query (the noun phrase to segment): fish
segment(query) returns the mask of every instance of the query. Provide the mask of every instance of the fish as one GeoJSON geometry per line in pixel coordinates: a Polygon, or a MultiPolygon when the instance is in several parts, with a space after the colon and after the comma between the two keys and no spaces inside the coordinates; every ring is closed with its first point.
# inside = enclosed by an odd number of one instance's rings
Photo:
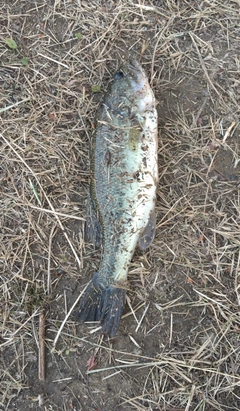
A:
{"type": "Polygon", "coordinates": [[[103,332],[111,338],[117,334],[121,317],[123,312],[128,286],[127,276],[130,263],[137,245],[143,250],[147,249],[154,239],[156,228],[156,216],[155,212],[156,192],[158,181],[158,119],[154,94],[151,88],[145,71],[136,59],[128,59],[114,76],[98,112],[92,147],[90,181],[90,193],[88,201],[86,223],[86,233],[89,240],[96,246],[102,246],[103,252],[99,270],[94,275],[80,300],[80,304],[77,313],[77,318],[81,323],[86,322],[99,321],[103,332]]]}

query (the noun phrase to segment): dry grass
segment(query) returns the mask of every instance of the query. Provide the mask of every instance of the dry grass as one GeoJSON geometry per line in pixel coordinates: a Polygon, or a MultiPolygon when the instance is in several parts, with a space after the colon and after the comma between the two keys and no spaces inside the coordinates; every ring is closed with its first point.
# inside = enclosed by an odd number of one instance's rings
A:
{"type": "Polygon", "coordinates": [[[213,1],[176,0],[137,2],[122,0],[106,2],[102,1],[30,1],[0,2],[1,57],[0,76],[1,127],[0,144],[0,200],[1,332],[1,387],[0,408],[7,410],[21,409],[68,410],[146,410],[183,411],[240,410],[240,320],[239,315],[240,293],[240,242],[239,155],[240,35],[239,0],[213,1]],[[148,253],[136,252],[129,272],[130,288],[126,308],[117,338],[113,341],[106,340],[91,326],[79,326],[68,313],[99,263],[100,253],[84,242],[84,223],[89,171],[89,150],[96,112],[102,94],[92,92],[92,86],[101,86],[101,91],[105,90],[122,57],[128,53],[133,54],[141,61],[147,72],[158,101],[159,123],[159,158],[160,178],[157,207],[158,219],[157,237],[148,253]],[[46,383],[38,382],[38,317],[44,310],[48,324],[46,336],[46,383]],[[12,50],[6,46],[6,38],[14,38],[19,49],[12,50]],[[86,373],[88,359],[98,363],[86,373]],[[25,67],[21,62],[23,56],[29,60],[25,67]],[[58,335],[63,319],[67,320],[58,335]]]}

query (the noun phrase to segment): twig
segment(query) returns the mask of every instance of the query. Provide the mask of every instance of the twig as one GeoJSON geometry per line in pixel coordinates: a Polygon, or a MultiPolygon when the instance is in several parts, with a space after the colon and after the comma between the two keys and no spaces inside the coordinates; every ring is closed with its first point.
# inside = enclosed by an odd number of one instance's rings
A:
{"type": "Polygon", "coordinates": [[[172,341],[173,327],[173,315],[171,312],[170,321],[170,331],[169,342],[169,346],[171,346],[172,341]]]}
{"type": "Polygon", "coordinates": [[[51,266],[51,253],[52,241],[53,235],[55,228],[55,226],[53,226],[50,233],[49,239],[48,256],[48,269],[47,286],[47,290],[48,294],[50,294],[52,290],[51,289],[51,270],[50,272],[51,266]]]}
{"type": "Polygon", "coordinates": [[[40,55],[40,56],[45,58],[46,59],[62,66],[68,69],[70,69],[68,68],[70,67],[65,64],[61,62],[51,58],[50,57],[43,54],[39,52],[38,51],[38,55],[40,55]]]}
{"type": "Polygon", "coordinates": [[[54,349],[56,345],[62,330],[64,326],[72,312],[75,307],[78,303],[80,299],[87,287],[89,283],[88,283],[80,294],[79,296],[74,303],[68,313],[65,317],[61,325],[53,342],[53,349],[54,349]]]}
{"type": "Polygon", "coordinates": [[[202,112],[209,98],[209,96],[206,96],[204,100],[195,117],[193,120],[192,125],[192,127],[196,127],[197,125],[197,123],[202,112]]]}
{"type": "Polygon", "coordinates": [[[227,139],[230,135],[231,132],[234,127],[235,127],[236,123],[233,121],[231,125],[230,125],[226,131],[226,132],[223,138],[222,143],[225,143],[227,139]]]}
{"type": "Polygon", "coordinates": [[[135,332],[137,332],[139,328],[140,327],[143,320],[146,314],[149,307],[149,304],[148,304],[145,309],[141,318],[140,319],[138,324],[135,330],[135,332]]]}
{"type": "Polygon", "coordinates": [[[134,4],[134,6],[143,9],[141,10],[152,12],[160,15],[164,17],[166,17],[166,14],[162,13],[158,8],[151,6],[144,5],[140,4],[134,4]]]}
{"type": "Polygon", "coordinates": [[[30,100],[30,98],[25,98],[27,99],[24,99],[11,105],[1,108],[0,109],[0,113],[2,113],[12,108],[14,108],[19,105],[30,100]]]}
{"type": "Polygon", "coordinates": [[[39,320],[39,367],[38,372],[39,380],[44,381],[45,381],[45,315],[42,313],[40,313],[39,320]]]}
{"type": "Polygon", "coordinates": [[[46,212],[47,213],[56,215],[61,216],[67,218],[75,219],[81,221],[85,221],[85,219],[84,218],[69,214],[62,213],[55,210],[54,211],[40,207],[35,206],[32,204],[27,204],[29,203],[23,205],[26,206],[26,205],[31,208],[38,210],[42,212],[46,212]]]}
{"type": "Polygon", "coordinates": [[[131,304],[130,300],[128,296],[126,296],[126,300],[129,307],[137,323],[137,327],[139,324],[139,323],[134,311],[131,305],[131,304]]]}
{"type": "Polygon", "coordinates": [[[27,323],[33,318],[37,315],[38,309],[36,309],[32,315],[19,327],[16,331],[11,334],[11,338],[12,338],[23,328],[24,328],[27,323]]]}

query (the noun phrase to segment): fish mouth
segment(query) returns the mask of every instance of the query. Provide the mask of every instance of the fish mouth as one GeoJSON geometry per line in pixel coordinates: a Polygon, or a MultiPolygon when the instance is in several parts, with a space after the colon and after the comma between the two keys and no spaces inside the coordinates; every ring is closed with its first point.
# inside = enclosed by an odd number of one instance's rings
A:
{"type": "Polygon", "coordinates": [[[141,72],[142,70],[142,69],[140,65],[136,59],[133,58],[129,59],[129,61],[125,63],[129,66],[130,69],[135,70],[141,72]]]}
{"type": "Polygon", "coordinates": [[[142,68],[138,61],[132,58],[133,59],[129,59],[125,64],[124,63],[123,70],[126,70],[127,73],[132,74],[145,75],[145,73],[142,68]]]}
{"type": "Polygon", "coordinates": [[[129,77],[131,81],[133,86],[138,88],[138,86],[143,87],[147,80],[147,78],[145,72],[137,60],[136,60],[132,58],[127,61],[126,61],[119,73],[122,73],[123,76],[127,76],[129,77]]]}

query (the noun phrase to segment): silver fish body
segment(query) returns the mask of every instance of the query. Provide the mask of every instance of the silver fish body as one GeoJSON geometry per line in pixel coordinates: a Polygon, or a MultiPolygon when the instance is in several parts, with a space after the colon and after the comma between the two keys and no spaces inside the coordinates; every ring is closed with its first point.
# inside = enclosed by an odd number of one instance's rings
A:
{"type": "Polygon", "coordinates": [[[87,233],[94,244],[103,244],[103,254],[100,269],[94,276],[81,300],[78,315],[79,321],[100,321],[103,332],[113,337],[117,332],[125,301],[128,268],[137,244],[142,249],[146,249],[151,243],[154,237],[156,224],[155,212],[156,190],[158,179],[157,154],[157,114],[155,106],[155,99],[144,71],[138,62],[132,60],[124,65],[120,71],[116,74],[109,90],[106,94],[98,115],[96,128],[91,166],[92,176],[90,186],[90,194],[86,224],[87,233]]]}

